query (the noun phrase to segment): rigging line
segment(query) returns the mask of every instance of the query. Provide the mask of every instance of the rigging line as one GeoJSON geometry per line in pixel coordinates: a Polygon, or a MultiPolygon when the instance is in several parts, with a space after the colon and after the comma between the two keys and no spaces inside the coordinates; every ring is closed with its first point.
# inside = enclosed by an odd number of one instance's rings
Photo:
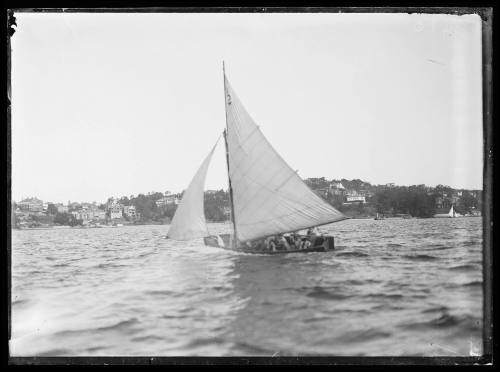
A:
{"type": "Polygon", "coordinates": [[[243,146],[254,134],[256,132],[259,130],[259,126],[256,125],[255,129],[248,135],[244,139],[241,143],[238,143],[238,146],[243,149],[242,150],[246,152],[243,146]]]}
{"type": "Polygon", "coordinates": [[[274,190],[278,192],[283,186],[284,186],[292,179],[294,175],[298,173],[298,170],[294,170],[296,171],[294,172],[283,182],[274,190]]]}
{"type": "MultiPolygon", "coordinates": [[[[238,172],[241,168],[241,167],[234,166],[237,168],[233,171],[233,176],[238,176],[237,180],[240,180],[245,178],[252,170],[257,164],[262,162],[263,158],[265,160],[266,155],[263,151],[258,154],[258,156],[255,156],[252,162],[248,164],[246,168],[244,173],[238,172]]],[[[276,172],[269,180],[268,178],[268,182],[272,180],[276,176],[276,172]]],[[[238,164],[242,164],[242,161],[239,163],[238,164]]]]}

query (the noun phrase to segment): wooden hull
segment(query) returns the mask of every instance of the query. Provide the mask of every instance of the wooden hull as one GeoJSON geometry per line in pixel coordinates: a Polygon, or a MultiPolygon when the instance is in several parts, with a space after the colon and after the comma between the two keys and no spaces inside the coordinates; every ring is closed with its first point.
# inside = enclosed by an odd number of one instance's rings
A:
{"type": "Polygon", "coordinates": [[[279,254],[300,253],[325,252],[334,250],[334,236],[311,236],[301,235],[300,237],[309,241],[312,244],[307,248],[298,249],[294,247],[287,250],[279,247],[275,250],[266,249],[263,243],[251,248],[246,246],[235,248],[231,240],[232,237],[228,234],[219,235],[222,240],[223,244],[219,244],[222,242],[216,236],[204,237],[205,245],[215,247],[241,252],[252,254],[279,255],[279,254]]]}

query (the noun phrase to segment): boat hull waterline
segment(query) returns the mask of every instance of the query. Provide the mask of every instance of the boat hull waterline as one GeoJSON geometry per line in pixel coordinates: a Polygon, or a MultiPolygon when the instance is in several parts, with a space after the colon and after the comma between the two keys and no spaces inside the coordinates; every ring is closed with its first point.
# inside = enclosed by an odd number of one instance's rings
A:
{"type": "Polygon", "coordinates": [[[254,242],[252,248],[245,245],[235,248],[232,239],[232,235],[228,234],[222,234],[220,235],[212,235],[204,238],[204,243],[208,246],[230,250],[244,253],[257,254],[274,255],[294,253],[328,252],[334,250],[334,237],[322,235],[315,236],[307,235],[299,235],[300,240],[311,242],[310,245],[306,248],[299,249],[295,247],[291,247],[291,249],[285,249],[282,246],[278,245],[274,251],[268,248],[263,240],[257,243],[254,242]]]}

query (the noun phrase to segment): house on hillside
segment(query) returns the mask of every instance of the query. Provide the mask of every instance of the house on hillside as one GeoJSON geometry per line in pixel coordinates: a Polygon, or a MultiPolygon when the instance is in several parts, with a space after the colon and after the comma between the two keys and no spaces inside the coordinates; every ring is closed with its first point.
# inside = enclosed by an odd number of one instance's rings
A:
{"type": "Polygon", "coordinates": [[[341,182],[332,181],[329,186],[329,194],[331,195],[342,196],[344,195],[346,190],[344,186],[343,186],[341,182]]]}
{"type": "Polygon", "coordinates": [[[158,208],[159,207],[163,207],[169,205],[178,205],[180,201],[177,195],[168,195],[159,199],[155,202],[158,208]]]}
{"type": "Polygon", "coordinates": [[[123,207],[121,204],[117,203],[114,203],[109,206],[109,210],[110,218],[113,219],[118,219],[123,217],[123,207]]]}
{"type": "Polygon", "coordinates": [[[346,196],[346,199],[344,203],[343,204],[347,205],[356,203],[359,204],[365,204],[366,202],[366,198],[365,196],[361,196],[357,195],[355,196],[346,196]]]}
{"type": "Polygon", "coordinates": [[[17,205],[21,210],[25,211],[42,212],[43,210],[43,201],[35,197],[31,197],[33,198],[27,198],[17,203],[17,205]]]}
{"type": "Polygon", "coordinates": [[[127,217],[132,218],[136,218],[137,216],[136,210],[135,206],[131,205],[132,206],[124,206],[123,208],[123,212],[127,217]]]}

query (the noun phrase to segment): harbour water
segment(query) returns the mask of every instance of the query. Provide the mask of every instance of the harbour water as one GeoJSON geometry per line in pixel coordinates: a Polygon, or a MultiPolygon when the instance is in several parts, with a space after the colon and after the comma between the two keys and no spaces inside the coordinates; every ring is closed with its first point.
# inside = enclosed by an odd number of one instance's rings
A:
{"type": "MultiPolygon", "coordinates": [[[[118,356],[139,355],[170,356],[284,356],[288,355],[431,356],[479,355],[482,350],[482,218],[457,218],[453,219],[420,219],[348,220],[319,228],[335,236],[336,250],[332,252],[270,256],[244,254],[204,246],[199,241],[181,242],[165,239],[168,226],[135,226],[97,229],[15,230],[12,237],[12,334],[10,350],[12,356],[118,356]]],[[[212,233],[229,232],[230,224],[209,224],[212,233]]]]}

